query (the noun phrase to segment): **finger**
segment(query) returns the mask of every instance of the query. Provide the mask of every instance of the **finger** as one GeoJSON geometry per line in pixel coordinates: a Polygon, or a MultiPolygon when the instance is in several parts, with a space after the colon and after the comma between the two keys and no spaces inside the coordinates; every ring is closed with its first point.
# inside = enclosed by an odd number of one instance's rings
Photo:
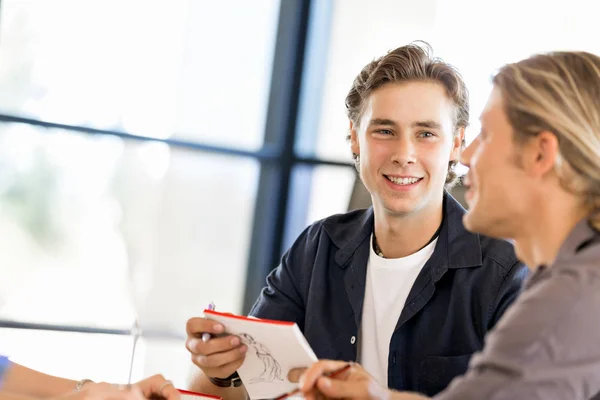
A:
{"type": "Polygon", "coordinates": [[[199,354],[192,357],[194,363],[201,368],[218,368],[222,366],[236,361],[243,360],[246,356],[246,352],[248,349],[245,344],[241,346],[231,350],[219,353],[215,353],[208,355],[199,354]]]}
{"type": "Polygon", "coordinates": [[[212,338],[207,342],[195,337],[188,338],[186,342],[186,347],[190,353],[198,355],[209,355],[217,353],[230,351],[240,346],[242,343],[239,337],[231,335],[220,337],[212,338]]]}
{"type": "Polygon", "coordinates": [[[316,389],[308,393],[304,394],[304,400],[319,400],[322,396],[321,397],[316,389]]]}
{"type": "Polygon", "coordinates": [[[321,360],[312,365],[302,376],[299,382],[300,388],[303,392],[307,393],[314,387],[318,378],[329,372],[335,371],[347,365],[347,362],[326,360],[321,360]]]}
{"type": "Polygon", "coordinates": [[[162,389],[162,393],[159,393],[167,400],[180,400],[181,396],[179,391],[172,385],[167,385],[162,389]]]}
{"type": "Polygon", "coordinates": [[[307,368],[294,368],[296,369],[291,369],[288,374],[288,380],[293,383],[295,383],[299,382],[300,378],[307,370],[307,368]]]}
{"type": "Polygon", "coordinates": [[[129,386],[125,384],[112,384],[111,387],[111,389],[113,389],[117,391],[124,391],[130,388],[129,387],[129,386]]]}
{"type": "Polygon", "coordinates": [[[314,398],[314,400],[327,400],[327,399],[321,392],[317,391],[315,391],[314,398]]]}
{"type": "Polygon", "coordinates": [[[305,400],[316,400],[316,398],[314,394],[314,391],[306,393],[304,393],[302,394],[302,398],[305,400]]]}
{"type": "Polygon", "coordinates": [[[153,395],[171,400],[176,400],[180,398],[180,394],[171,381],[167,380],[162,374],[158,374],[139,382],[140,386],[143,390],[146,397],[149,398],[153,395]]]}
{"type": "Polygon", "coordinates": [[[198,336],[207,332],[209,333],[220,334],[226,331],[223,325],[215,321],[210,320],[205,318],[195,317],[188,320],[186,324],[186,331],[189,336],[198,336]]]}
{"type": "Polygon", "coordinates": [[[127,390],[123,389],[118,385],[110,385],[110,387],[99,388],[99,390],[93,392],[89,395],[84,398],[87,400],[146,400],[142,393],[138,388],[133,387],[132,390],[127,390]]]}
{"type": "Polygon", "coordinates": [[[126,391],[127,395],[126,400],[145,400],[145,398],[142,392],[139,388],[135,387],[132,387],[131,390],[126,391]]]}
{"type": "Polygon", "coordinates": [[[140,389],[145,397],[149,398],[151,395],[155,395],[162,396],[161,392],[166,382],[168,382],[162,374],[157,374],[140,381],[135,384],[135,387],[140,389]]]}
{"type": "Polygon", "coordinates": [[[304,400],[326,400],[326,397],[320,392],[315,388],[316,389],[303,396],[304,400]]]}

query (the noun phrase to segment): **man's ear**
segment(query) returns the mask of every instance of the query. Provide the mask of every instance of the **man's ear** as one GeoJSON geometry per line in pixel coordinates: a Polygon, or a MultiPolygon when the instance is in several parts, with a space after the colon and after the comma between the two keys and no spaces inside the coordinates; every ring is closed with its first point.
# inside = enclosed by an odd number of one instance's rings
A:
{"type": "Polygon", "coordinates": [[[351,119],[349,128],[350,136],[351,150],[353,154],[359,155],[360,153],[360,149],[358,139],[358,134],[357,130],[358,126],[355,125],[351,119]]]}
{"type": "Polygon", "coordinates": [[[461,156],[462,144],[464,140],[465,132],[465,127],[459,127],[456,133],[453,138],[451,154],[450,155],[450,161],[459,161],[461,156]]]}
{"type": "Polygon", "coordinates": [[[529,140],[524,146],[522,158],[524,167],[534,176],[541,177],[552,171],[553,171],[559,152],[559,148],[558,139],[555,134],[549,131],[543,131],[529,140]]]}

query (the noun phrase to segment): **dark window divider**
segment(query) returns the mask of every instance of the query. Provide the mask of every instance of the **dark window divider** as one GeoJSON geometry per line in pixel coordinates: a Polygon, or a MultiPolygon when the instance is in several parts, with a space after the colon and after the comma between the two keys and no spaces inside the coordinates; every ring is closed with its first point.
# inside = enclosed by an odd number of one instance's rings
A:
{"type": "MultiPolygon", "coordinates": [[[[69,325],[61,325],[37,323],[24,322],[8,320],[0,320],[0,328],[7,328],[29,330],[56,331],[65,332],[99,334],[120,335],[130,335],[131,331],[128,329],[118,329],[91,327],[87,326],[69,325]]],[[[146,338],[170,339],[183,340],[186,336],[183,334],[179,335],[168,331],[162,331],[149,329],[147,330],[142,330],[140,336],[146,338]]]]}

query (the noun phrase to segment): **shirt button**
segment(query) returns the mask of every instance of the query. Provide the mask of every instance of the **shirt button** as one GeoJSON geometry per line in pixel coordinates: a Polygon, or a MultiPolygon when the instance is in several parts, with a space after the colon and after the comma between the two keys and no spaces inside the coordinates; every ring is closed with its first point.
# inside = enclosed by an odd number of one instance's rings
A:
{"type": "Polygon", "coordinates": [[[351,345],[352,344],[355,344],[356,340],[356,337],[354,336],[352,336],[350,340],[351,345]]]}

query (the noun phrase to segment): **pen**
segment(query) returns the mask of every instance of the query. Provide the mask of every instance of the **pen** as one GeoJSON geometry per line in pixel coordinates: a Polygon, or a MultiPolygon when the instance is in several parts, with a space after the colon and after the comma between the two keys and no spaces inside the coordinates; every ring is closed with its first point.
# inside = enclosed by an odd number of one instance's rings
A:
{"type": "MultiPolygon", "coordinates": [[[[202,340],[203,342],[207,342],[211,338],[211,334],[206,332],[202,334],[202,340]]],[[[215,310],[215,304],[211,301],[209,305],[207,307],[208,310],[213,311],[215,310]]]]}
{"type": "Polygon", "coordinates": [[[140,333],[140,328],[138,318],[136,317],[134,324],[134,325],[131,330],[130,333],[133,337],[133,343],[129,369],[127,388],[131,388],[131,384],[133,367],[136,349],[136,345],[141,332],[140,333]]]}
{"type": "MultiPolygon", "coordinates": [[[[344,366],[340,368],[329,373],[324,374],[324,377],[334,378],[339,375],[351,368],[353,364],[349,363],[344,366]]],[[[275,398],[274,400],[282,400],[289,397],[299,393],[300,392],[300,388],[298,388],[292,391],[281,395],[275,398]]]]}

